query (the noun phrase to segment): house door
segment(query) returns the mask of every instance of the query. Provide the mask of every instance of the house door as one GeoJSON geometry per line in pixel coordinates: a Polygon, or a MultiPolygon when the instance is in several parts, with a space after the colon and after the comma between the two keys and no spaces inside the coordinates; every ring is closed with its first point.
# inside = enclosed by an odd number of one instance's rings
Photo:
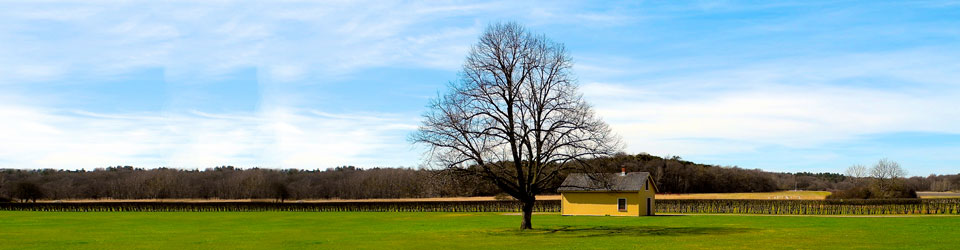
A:
{"type": "Polygon", "coordinates": [[[652,208],[651,203],[652,199],[651,198],[647,198],[647,215],[652,215],[651,206],[652,208]]]}

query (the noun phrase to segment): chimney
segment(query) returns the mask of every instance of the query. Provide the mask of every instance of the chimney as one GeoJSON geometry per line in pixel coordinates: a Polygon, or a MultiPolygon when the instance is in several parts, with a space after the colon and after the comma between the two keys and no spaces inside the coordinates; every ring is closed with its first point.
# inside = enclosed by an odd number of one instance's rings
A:
{"type": "Polygon", "coordinates": [[[623,167],[621,169],[621,176],[626,176],[626,169],[627,168],[623,167]]]}

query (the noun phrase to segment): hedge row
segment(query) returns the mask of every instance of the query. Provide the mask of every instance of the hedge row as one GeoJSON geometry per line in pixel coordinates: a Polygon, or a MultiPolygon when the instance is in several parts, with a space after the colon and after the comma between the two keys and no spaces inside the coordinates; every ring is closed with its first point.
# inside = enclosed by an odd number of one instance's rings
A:
{"type": "MultiPolygon", "coordinates": [[[[520,212],[520,204],[515,201],[435,201],[433,202],[346,202],[324,203],[280,203],[258,202],[216,202],[204,203],[182,202],[102,202],[80,203],[0,203],[0,210],[21,211],[99,212],[131,211],[136,212],[177,212],[181,211],[204,212],[284,211],[319,212],[505,212],[520,212]]],[[[934,199],[928,200],[910,199],[898,200],[656,200],[656,209],[658,213],[723,213],[789,215],[873,215],[906,214],[960,214],[960,199],[934,199]]],[[[550,201],[537,201],[534,212],[560,212],[559,200],[550,201]]]]}
{"type": "Polygon", "coordinates": [[[895,199],[891,200],[658,200],[656,206],[658,213],[723,213],[748,214],[797,215],[881,215],[904,214],[960,214],[960,199],[938,199],[932,200],[910,199],[895,199]]]}

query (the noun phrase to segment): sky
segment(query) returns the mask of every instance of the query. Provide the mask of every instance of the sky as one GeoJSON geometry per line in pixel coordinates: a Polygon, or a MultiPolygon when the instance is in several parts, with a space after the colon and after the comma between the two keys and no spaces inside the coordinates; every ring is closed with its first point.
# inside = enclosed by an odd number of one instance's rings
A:
{"type": "Polygon", "coordinates": [[[347,165],[363,167],[423,167],[423,148],[406,140],[416,128],[429,100],[444,92],[448,82],[454,81],[467,53],[489,23],[515,21],[566,46],[575,64],[573,69],[585,98],[626,144],[625,153],[678,156],[699,163],[788,172],[842,172],[852,164],[872,165],[883,157],[900,163],[911,175],[960,174],[960,1],[547,1],[543,2],[509,1],[476,2],[312,1],[0,1],[0,168],[88,169],[120,165],[200,169],[218,166],[318,169],[347,165]]]}

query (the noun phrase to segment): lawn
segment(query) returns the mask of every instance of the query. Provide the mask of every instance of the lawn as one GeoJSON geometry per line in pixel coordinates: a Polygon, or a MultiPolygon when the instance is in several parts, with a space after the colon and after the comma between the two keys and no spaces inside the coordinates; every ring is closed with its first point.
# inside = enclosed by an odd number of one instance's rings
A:
{"type": "Polygon", "coordinates": [[[76,213],[0,211],[0,248],[111,249],[146,248],[184,249],[236,248],[317,248],[514,249],[524,248],[543,249],[555,248],[570,249],[611,248],[630,249],[684,248],[707,249],[804,249],[861,248],[956,249],[960,244],[960,217],[919,216],[915,217],[841,217],[758,216],[701,215],[697,216],[613,217],[564,217],[553,214],[534,215],[535,230],[523,232],[517,231],[520,217],[495,213],[382,213],[378,212],[332,213],[265,212],[156,212],[76,213]]]}

